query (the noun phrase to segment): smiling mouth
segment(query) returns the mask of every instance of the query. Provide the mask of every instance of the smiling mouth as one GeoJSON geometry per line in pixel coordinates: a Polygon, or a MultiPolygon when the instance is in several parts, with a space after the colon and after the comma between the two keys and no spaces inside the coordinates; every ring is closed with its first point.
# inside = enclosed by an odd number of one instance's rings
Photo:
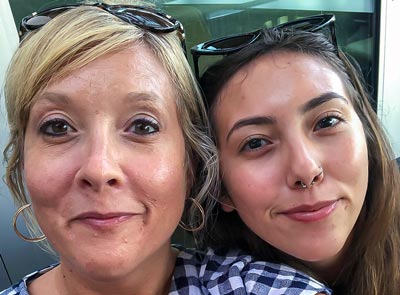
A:
{"type": "Polygon", "coordinates": [[[283,212],[279,213],[293,220],[303,222],[312,222],[319,221],[329,216],[336,208],[340,200],[335,200],[331,201],[321,202],[311,206],[305,205],[299,206],[283,212]]]}

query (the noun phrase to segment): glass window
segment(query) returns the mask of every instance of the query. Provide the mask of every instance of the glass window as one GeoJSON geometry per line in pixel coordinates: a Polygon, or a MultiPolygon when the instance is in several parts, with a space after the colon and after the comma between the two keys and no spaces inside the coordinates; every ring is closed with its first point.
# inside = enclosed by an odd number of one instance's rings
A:
{"type": "Polygon", "coordinates": [[[189,0],[174,0],[161,2],[159,6],[181,20],[187,29],[188,48],[205,40],[227,35],[254,30],[263,27],[271,27],[285,22],[311,15],[327,13],[336,14],[336,28],[339,47],[357,60],[360,65],[363,74],[369,86],[374,98],[376,97],[378,48],[378,15],[379,1],[369,0],[355,0],[351,1],[343,0],[310,0],[304,1],[290,0],[189,0]]]}
{"type": "MultiPolygon", "coordinates": [[[[374,97],[376,98],[378,42],[378,15],[379,1],[369,0],[355,0],[351,1],[343,0],[309,0],[305,1],[291,0],[165,0],[153,0],[154,4],[183,22],[186,32],[188,53],[192,46],[210,39],[222,36],[254,30],[263,27],[269,27],[306,16],[325,13],[333,13],[336,17],[336,27],[339,46],[357,60],[374,97]]],[[[23,16],[39,9],[62,2],[58,1],[33,0],[29,1],[21,0],[12,0],[10,4],[17,24],[23,16]]],[[[192,63],[190,55],[188,60],[192,63]]],[[[210,58],[209,63],[214,62],[210,58]]]]}

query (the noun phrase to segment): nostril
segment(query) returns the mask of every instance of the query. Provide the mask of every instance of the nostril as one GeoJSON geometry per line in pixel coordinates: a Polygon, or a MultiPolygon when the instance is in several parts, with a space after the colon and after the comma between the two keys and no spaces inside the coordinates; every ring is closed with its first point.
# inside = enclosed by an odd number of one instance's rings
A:
{"type": "Polygon", "coordinates": [[[87,187],[91,187],[92,186],[91,182],[85,179],[83,179],[82,182],[83,186],[87,187]]]}
{"type": "Polygon", "coordinates": [[[322,179],[323,178],[323,174],[324,172],[322,167],[320,167],[320,171],[318,175],[316,175],[313,181],[316,182],[322,179]]]}
{"type": "Polygon", "coordinates": [[[111,179],[107,181],[108,185],[113,186],[117,183],[116,179],[111,179]]]}
{"type": "Polygon", "coordinates": [[[302,181],[299,180],[295,182],[295,186],[298,187],[300,187],[304,189],[305,188],[307,188],[307,185],[302,181]]]}
{"type": "Polygon", "coordinates": [[[318,175],[316,175],[310,184],[310,186],[314,185],[316,183],[321,181],[323,177],[323,172],[324,172],[321,166],[320,169],[320,173],[319,171],[318,175]]]}

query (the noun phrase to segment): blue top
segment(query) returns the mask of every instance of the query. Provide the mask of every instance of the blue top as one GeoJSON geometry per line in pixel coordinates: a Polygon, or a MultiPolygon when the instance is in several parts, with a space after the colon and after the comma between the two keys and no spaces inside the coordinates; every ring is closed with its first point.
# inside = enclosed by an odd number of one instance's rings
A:
{"type": "MultiPolygon", "coordinates": [[[[173,245],[180,250],[176,260],[175,270],[172,279],[169,295],[199,295],[203,294],[210,295],[243,295],[247,294],[252,295],[313,295],[319,292],[325,294],[331,295],[332,291],[317,281],[305,274],[297,271],[290,267],[284,265],[265,262],[255,261],[253,257],[243,254],[237,250],[228,250],[224,256],[216,255],[213,250],[209,250],[205,253],[197,250],[189,249],[173,245]]],[[[29,295],[27,286],[30,282],[57,266],[56,264],[30,274],[24,277],[20,282],[1,292],[0,295],[29,295]]]]}

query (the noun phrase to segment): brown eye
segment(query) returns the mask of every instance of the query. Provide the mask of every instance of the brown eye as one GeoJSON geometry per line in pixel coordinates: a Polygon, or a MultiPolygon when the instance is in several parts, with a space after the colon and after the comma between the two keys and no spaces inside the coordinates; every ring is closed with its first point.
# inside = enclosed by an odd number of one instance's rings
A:
{"type": "Polygon", "coordinates": [[[316,125],[314,129],[315,130],[316,130],[333,127],[334,126],[338,124],[341,120],[338,118],[334,116],[329,116],[320,120],[316,125]]]}
{"type": "Polygon", "coordinates": [[[244,151],[252,151],[257,150],[267,145],[271,143],[267,140],[263,138],[251,138],[244,144],[241,150],[244,151]]]}
{"type": "Polygon", "coordinates": [[[154,133],[159,132],[159,125],[157,121],[153,119],[144,118],[140,118],[133,121],[132,125],[130,126],[129,131],[138,135],[149,135],[154,133]]]}
{"type": "Polygon", "coordinates": [[[55,137],[59,136],[63,136],[70,132],[72,132],[77,131],[69,125],[65,120],[59,119],[54,119],[52,120],[46,121],[40,128],[40,132],[46,135],[55,137]]]}

